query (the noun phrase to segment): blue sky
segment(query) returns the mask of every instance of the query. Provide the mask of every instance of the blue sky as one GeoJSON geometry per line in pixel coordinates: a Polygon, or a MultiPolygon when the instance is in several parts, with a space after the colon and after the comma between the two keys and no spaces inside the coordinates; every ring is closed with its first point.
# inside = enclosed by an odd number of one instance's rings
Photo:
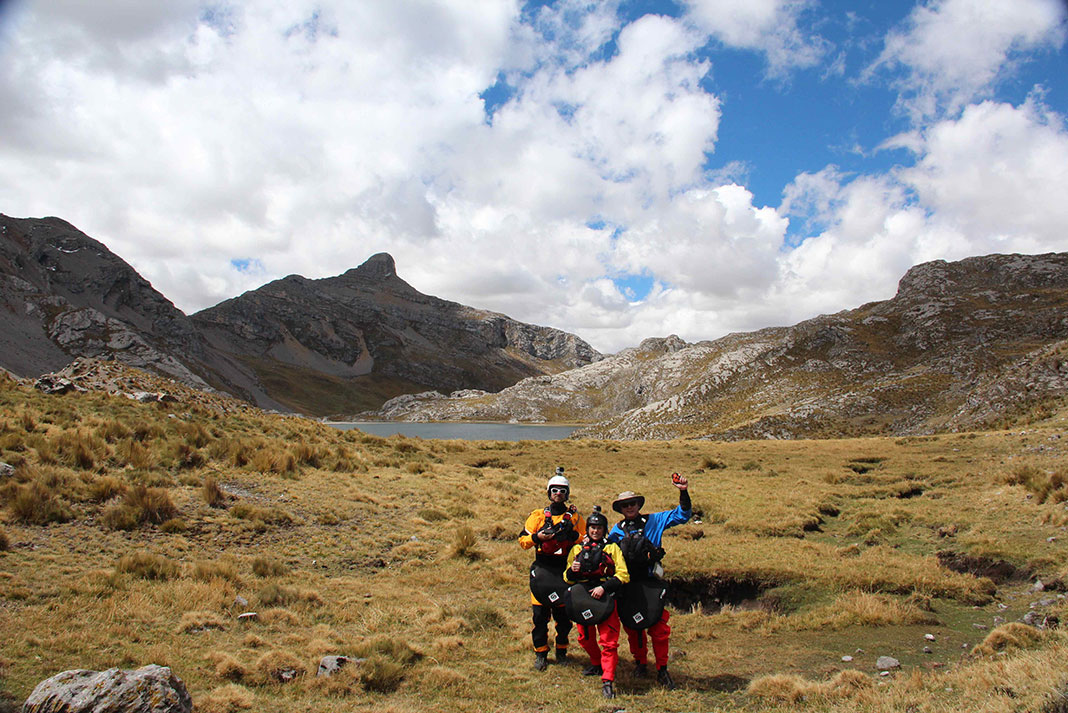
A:
{"type": "Polygon", "coordinates": [[[1043,252],[1068,250],[1068,72],[1066,3],[1061,0],[855,0],[728,0],[636,1],[398,0],[389,3],[330,0],[173,0],[167,3],[9,0],[0,5],[0,212],[16,216],[58,215],[110,246],[185,311],[193,312],[293,272],[314,278],[336,275],[382,250],[394,255],[401,276],[422,292],[575,332],[606,353],[672,332],[690,341],[795,321],[891,297],[903,272],[918,262],[1000,252],[1043,252]]]}

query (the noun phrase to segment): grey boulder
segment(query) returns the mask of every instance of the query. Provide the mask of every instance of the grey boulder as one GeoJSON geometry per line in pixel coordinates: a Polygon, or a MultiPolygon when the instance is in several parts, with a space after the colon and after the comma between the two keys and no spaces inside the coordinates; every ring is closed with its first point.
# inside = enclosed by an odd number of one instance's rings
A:
{"type": "Polygon", "coordinates": [[[153,664],[134,670],[109,669],[105,671],[73,670],[62,672],[38,684],[22,707],[22,713],[192,713],[192,701],[183,682],[173,674],[170,668],[153,664]]]}

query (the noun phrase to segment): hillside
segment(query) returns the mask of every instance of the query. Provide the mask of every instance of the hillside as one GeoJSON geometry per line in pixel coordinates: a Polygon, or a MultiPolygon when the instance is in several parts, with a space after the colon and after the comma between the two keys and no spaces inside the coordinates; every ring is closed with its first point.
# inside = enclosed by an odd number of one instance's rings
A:
{"type": "Polygon", "coordinates": [[[528,376],[548,374],[590,363],[601,356],[578,337],[550,328],[525,324],[496,313],[481,311],[419,293],[398,277],[393,259],[384,253],[337,277],[311,281],[294,274],[188,318],[131,267],[101,244],[59,218],[17,219],[0,215],[0,367],[24,377],[56,370],[77,357],[105,357],[174,378],[194,387],[227,392],[265,408],[319,415],[342,414],[375,407],[398,394],[429,389],[500,389],[528,376]]]}
{"type": "Polygon", "coordinates": [[[470,388],[496,391],[528,376],[552,373],[584,365],[602,356],[581,339],[558,330],[521,323],[502,315],[423,295],[397,276],[393,257],[381,253],[340,276],[315,280],[292,275],[193,315],[192,320],[215,349],[250,367],[274,398],[308,414],[351,413],[364,405],[376,405],[399,392],[421,391],[430,387],[447,391],[470,388]]]}
{"type": "Polygon", "coordinates": [[[724,442],[443,442],[341,432],[306,419],[274,415],[116,364],[86,361],[66,374],[86,390],[51,396],[0,375],[0,629],[0,710],[15,710],[38,682],[63,670],[167,665],[187,684],[197,711],[393,711],[397,713],[582,710],[929,713],[960,711],[1060,713],[1068,689],[1066,607],[1068,410],[1014,430],[924,437],[724,442]],[[613,707],[603,707],[599,684],[581,675],[583,659],[539,673],[531,667],[527,586],[529,555],[514,540],[525,514],[544,504],[545,479],[557,464],[567,468],[577,506],[585,513],[627,488],[645,493],[650,511],[674,505],[673,469],[690,477],[696,513],[694,521],[667,531],[665,567],[673,587],[671,666],[679,690],[669,692],[634,674],[624,653],[613,707]],[[331,679],[314,675],[321,656],[348,655],[352,662],[331,679]],[[147,403],[126,396],[135,390],[167,395],[147,403]],[[880,674],[877,659],[896,658],[900,666],[880,674]]]}
{"type": "Polygon", "coordinates": [[[399,420],[466,420],[574,421],[592,424],[579,435],[612,439],[711,438],[724,439],[828,437],[872,434],[918,434],[984,427],[1031,410],[1040,415],[1061,402],[1068,390],[1068,254],[996,255],[949,263],[938,261],[913,267],[902,279],[895,298],[783,328],[771,328],[690,345],[674,337],[650,340],[591,365],[560,374],[527,379],[498,393],[424,394],[400,397],[384,405],[377,416],[399,420]]]}

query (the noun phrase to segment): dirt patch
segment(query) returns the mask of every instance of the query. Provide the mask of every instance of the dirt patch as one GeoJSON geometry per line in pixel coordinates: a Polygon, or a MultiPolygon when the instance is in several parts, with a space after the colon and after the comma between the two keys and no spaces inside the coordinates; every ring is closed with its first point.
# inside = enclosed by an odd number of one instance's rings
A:
{"type": "Polygon", "coordinates": [[[776,585],[752,579],[738,579],[727,577],[699,577],[690,579],[680,578],[666,580],[669,586],[667,598],[668,604],[677,610],[688,611],[697,609],[706,614],[714,614],[727,605],[743,609],[776,609],[775,601],[761,599],[761,594],[776,585]]]}
{"type": "Polygon", "coordinates": [[[941,551],[936,554],[940,565],[958,573],[971,574],[977,577],[985,577],[991,580],[996,584],[1000,584],[1011,581],[1020,581],[1030,579],[1033,574],[1025,568],[1019,568],[1007,561],[984,557],[971,556],[950,551],[941,551]]]}
{"type": "Polygon", "coordinates": [[[727,693],[737,692],[745,688],[751,679],[732,674],[722,674],[713,676],[691,676],[679,677],[687,687],[708,691],[712,690],[727,693]]]}

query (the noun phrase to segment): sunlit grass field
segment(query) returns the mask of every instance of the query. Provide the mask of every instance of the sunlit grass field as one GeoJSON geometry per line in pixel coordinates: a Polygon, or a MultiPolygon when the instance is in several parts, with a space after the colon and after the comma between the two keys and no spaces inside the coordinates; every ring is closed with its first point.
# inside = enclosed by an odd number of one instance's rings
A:
{"type": "Polygon", "coordinates": [[[136,374],[130,380],[174,392],[178,402],[145,404],[104,392],[47,396],[0,375],[0,461],[14,467],[0,481],[0,701],[15,710],[38,682],[63,670],[168,665],[187,684],[197,711],[660,711],[773,710],[892,711],[1068,711],[1068,638],[1054,622],[1067,618],[1064,592],[1068,579],[1068,422],[1065,412],[1005,431],[919,437],[780,442],[464,442],[375,437],[263,412],[136,374]],[[529,637],[528,553],[515,542],[527,513],[544,504],[544,483],[558,464],[566,468],[575,502],[584,513],[628,488],[646,494],[648,511],[675,505],[672,470],[691,478],[695,520],[668,532],[666,566],[673,588],[671,669],[679,688],[671,693],[633,675],[624,640],[615,702],[602,701],[599,682],[580,676],[585,654],[573,643],[571,664],[534,672],[529,637]],[[315,676],[320,658],[331,653],[362,658],[330,678],[315,676]],[[879,656],[894,656],[902,666],[883,677],[874,667],[879,656]],[[1026,615],[1042,629],[1018,623],[1026,615]]]}

